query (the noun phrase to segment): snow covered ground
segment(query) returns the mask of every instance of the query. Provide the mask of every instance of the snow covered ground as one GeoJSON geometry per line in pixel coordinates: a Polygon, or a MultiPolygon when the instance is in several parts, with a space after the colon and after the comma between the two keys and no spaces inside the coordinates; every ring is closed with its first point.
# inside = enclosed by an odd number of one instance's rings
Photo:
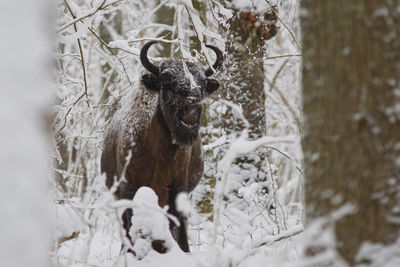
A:
{"type": "Polygon", "coordinates": [[[218,236],[213,244],[213,234],[214,224],[205,217],[188,210],[193,215],[189,217],[189,238],[191,246],[191,253],[183,253],[173,239],[168,228],[168,218],[165,210],[157,205],[157,197],[150,188],[140,188],[133,201],[114,201],[111,197],[102,200],[93,206],[91,218],[98,217],[83,225],[76,214],[78,208],[69,208],[65,205],[56,205],[57,228],[59,237],[71,236],[74,232],[79,234],[73,238],[61,242],[53,261],[59,266],[127,266],[167,266],[277,266],[294,266],[302,256],[302,225],[288,220],[288,229],[276,235],[266,235],[264,229],[251,232],[250,220],[254,224],[260,223],[251,216],[243,216],[240,211],[228,207],[224,210],[218,230],[218,236]],[[136,253],[137,258],[130,253],[121,252],[121,226],[116,217],[125,207],[132,207],[134,211],[132,222],[131,235],[135,241],[133,249],[136,253]],[[161,254],[151,249],[151,240],[161,239],[166,241],[167,253],[161,254]]]}

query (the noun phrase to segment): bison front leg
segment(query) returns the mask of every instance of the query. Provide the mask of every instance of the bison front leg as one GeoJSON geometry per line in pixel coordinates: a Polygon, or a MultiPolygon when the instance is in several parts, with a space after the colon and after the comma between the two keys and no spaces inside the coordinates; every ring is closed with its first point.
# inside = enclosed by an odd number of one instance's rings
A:
{"type": "Polygon", "coordinates": [[[169,208],[168,212],[172,215],[176,217],[178,220],[180,225],[178,227],[175,223],[175,222],[170,219],[170,230],[172,235],[178,244],[181,249],[185,252],[190,252],[187,233],[187,220],[186,216],[177,211],[176,206],[176,198],[177,194],[174,192],[170,192],[169,204],[169,208]]]}
{"type": "MultiPolygon", "coordinates": [[[[122,215],[122,219],[123,227],[125,230],[125,234],[128,240],[129,240],[130,246],[133,246],[134,244],[130,236],[129,231],[132,225],[131,219],[133,214],[133,212],[131,208],[127,208],[122,215]]],[[[125,246],[125,242],[123,242],[121,246],[121,251],[123,251],[125,246]]],[[[127,251],[131,253],[136,254],[129,248],[127,251]]]]}
{"type": "Polygon", "coordinates": [[[187,221],[186,216],[183,215],[178,213],[177,215],[176,215],[180,223],[180,225],[181,226],[177,227],[177,240],[178,244],[183,251],[186,252],[190,252],[189,243],[188,245],[187,226],[187,221]]]}

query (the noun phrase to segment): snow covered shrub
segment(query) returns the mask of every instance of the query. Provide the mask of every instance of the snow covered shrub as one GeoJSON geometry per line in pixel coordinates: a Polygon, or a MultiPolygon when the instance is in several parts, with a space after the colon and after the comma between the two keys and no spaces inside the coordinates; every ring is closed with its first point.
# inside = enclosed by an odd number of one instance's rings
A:
{"type": "MultiPolygon", "coordinates": [[[[134,244],[133,249],[139,260],[146,256],[150,249],[155,246],[158,246],[167,253],[171,249],[173,245],[177,246],[169,230],[169,223],[166,209],[161,209],[158,203],[158,197],[151,188],[145,187],[139,188],[134,197],[132,204],[133,208],[132,225],[130,231],[130,235],[134,244]]],[[[175,217],[174,222],[178,224],[179,223],[175,217]]]]}

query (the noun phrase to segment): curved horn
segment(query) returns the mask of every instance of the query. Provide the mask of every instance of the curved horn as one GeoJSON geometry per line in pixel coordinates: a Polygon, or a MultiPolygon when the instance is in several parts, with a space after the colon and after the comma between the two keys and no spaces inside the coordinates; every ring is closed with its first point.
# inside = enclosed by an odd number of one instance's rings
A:
{"type": "MultiPolygon", "coordinates": [[[[213,68],[216,70],[220,69],[222,65],[223,61],[223,56],[222,51],[218,48],[214,46],[210,45],[206,45],[206,46],[214,51],[217,57],[216,60],[213,65],[213,68]]],[[[214,72],[209,66],[205,72],[205,74],[207,77],[211,76],[214,72]]]]}
{"type": "Polygon", "coordinates": [[[148,48],[149,50],[150,46],[158,42],[156,41],[148,41],[142,48],[140,54],[140,60],[142,64],[146,69],[152,73],[157,74],[159,74],[159,67],[155,65],[150,62],[147,56],[148,48]]]}

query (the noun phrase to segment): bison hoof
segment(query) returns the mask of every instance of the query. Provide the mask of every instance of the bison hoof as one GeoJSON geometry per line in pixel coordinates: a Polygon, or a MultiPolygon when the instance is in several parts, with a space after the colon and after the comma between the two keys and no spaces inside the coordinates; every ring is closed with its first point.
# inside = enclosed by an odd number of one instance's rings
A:
{"type": "Polygon", "coordinates": [[[165,240],[156,240],[152,241],[152,248],[156,251],[162,254],[166,253],[168,249],[167,248],[165,245],[165,240]]]}

